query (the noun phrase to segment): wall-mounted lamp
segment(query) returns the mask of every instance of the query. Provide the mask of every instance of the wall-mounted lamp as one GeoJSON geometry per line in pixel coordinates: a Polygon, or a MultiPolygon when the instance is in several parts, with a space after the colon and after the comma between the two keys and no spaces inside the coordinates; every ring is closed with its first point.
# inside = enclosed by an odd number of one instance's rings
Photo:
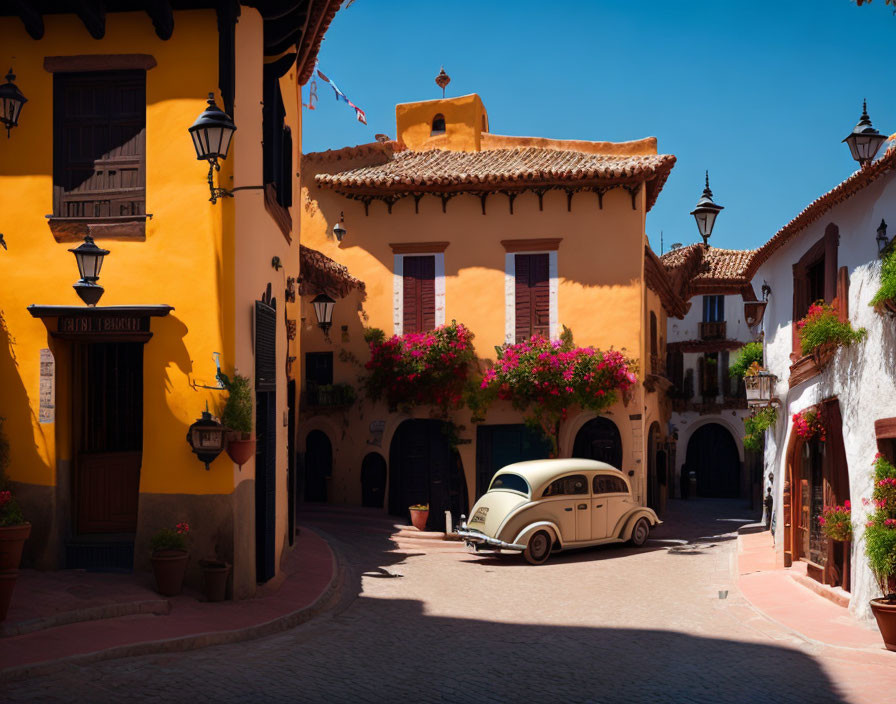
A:
{"type": "Polygon", "coordinates": [[[335,304],[335,300],[325,294],[320,294],[311,301],[316,315],[319,327],[327,334],[332,323],[332,317],[335,304]]]}
{"type": "Polygon", "coordinates": [[[96,283],[98,279],[104,258],[110,251],[97,246],[88,234],[81,245],[76,248],[68,249],[75,255],[81,279],[73,287],[84,303],[93,308],[104,293],[104,288],[96,283]]]}
{"type": "Polygon", "coordinates": [[[201,417],[194,422],[189,428],[186,439],[193,452],[205,465],[206,471],[210,469],[209,464],[224,450],[224,426],[213,418],[206,408],[202,413],[201,417]]]}
{"type": "Polygon", "coordinates": [[[347,232],[346,228],[344,226],[344,213],[340,211],[340,218],[338,222],[333,226],[333,233],[338,243],[342,241],[347,232]]]}
{"type": "Polygon", "coordinates": [[[208,182],[211,196],[209,201],[214,204],[220,197],[232,197],[233,193],[226,189],[214,187],[213,171],[220,171],[219,159],[225,159],[228,153],[231,140],[236,127],[231,118],[215,104],[213,93],[209,93],[207,108],[201,113],[192,126],[188,130],[191,135],[198,160],[205,160],[209,162],[208,182]]]}
{"type": "Polygon", "coordinates": [[[282,262],[279,256],[274,256],[271,261],[271,267],[278,271],[283,267],[282,262]]]}
{"type": "Polygon", "coordinates": [[[847,143],[853,158],[863,167],[871,162],[882,144],[888,138],[874,129],[867,111],[866,101],[863,101],[863,111],[856,126],[850,134],[841,141],[847,143]]]}
{"type": "Polygon", "coordinates": [[[11,67],[6,76],[7,83],[0,86],[0,124],[6,127],[8,139],[9,138],[11,129],[17,126],[20,113],[24,104],[27,100],[14,82],[16,77],[11,67]]]}
{"type": "Polygon", "coordinates": [[[764,282],[761,288],[762,296],[762,300],[767,303],[769,295],[772,293],[771,287],[766,283],[768,282],[764,282]]]}
{"type": "Polygon", "coordinates": [[[887,225],[884,219],[882,219],[877,231],[876,239],[880,257],[883,257],[887,250],[889,243],[887,235],[887,225]]]}

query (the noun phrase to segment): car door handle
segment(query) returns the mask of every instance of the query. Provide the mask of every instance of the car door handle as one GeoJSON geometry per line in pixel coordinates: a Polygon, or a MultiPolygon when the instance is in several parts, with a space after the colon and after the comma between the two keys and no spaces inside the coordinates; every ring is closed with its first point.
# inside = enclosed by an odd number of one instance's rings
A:
{"type": "Polygon", "coordinates": [[[570,512],[573,510],[571,507],[569,507],[564,509],[565,511],[570,512]]]}
{"type": "Polygon", "coordinates": [[[593,507],[595,508],[599,508],[603,507],[603,504],[598,504],[593,507]]]}
{"type": "Polygon", "coordinates": [[[587,509],[587,504],[579,504],[578,507],[579,510],[587,509]]]}

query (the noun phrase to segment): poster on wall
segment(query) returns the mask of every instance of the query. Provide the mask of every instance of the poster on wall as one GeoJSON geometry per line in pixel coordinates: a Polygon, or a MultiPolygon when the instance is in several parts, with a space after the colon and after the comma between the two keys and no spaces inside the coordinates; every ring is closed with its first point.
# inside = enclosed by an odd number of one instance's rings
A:
{"type": "Polygon", "coordinates": [[[45,348],[40,350],[39,408],[39,423],[51,423],[55,422],[55,361],[52,353],[50,349],[45,348]]]}

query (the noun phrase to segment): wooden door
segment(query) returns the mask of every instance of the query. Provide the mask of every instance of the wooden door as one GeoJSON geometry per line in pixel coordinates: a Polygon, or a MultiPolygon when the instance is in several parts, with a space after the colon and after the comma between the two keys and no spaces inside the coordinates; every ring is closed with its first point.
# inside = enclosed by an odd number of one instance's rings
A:
{"type": "Polygon", "coordinates": [[[574,441],[573,456],[579,458],[592,459],[604,462],[618,469],[622,470],[622,447],[621,436],[615,423],[607,418],[596,418],[587,422],[578,432],[574,441]]]}
{"type": "Polygon", "coordinates": [[[268,296],[269,303],[257,300],[255,308],[255,371],[256,417],[255,508],[256,547],[256,576],[258,582],[264,582],[275,576],[276,465],[277,461],[276,362],[276,345],[277,329],[276,302],[268,296]]]}
{"type": "Polygon", "coordinates": [[[698,428],[689,439],[686,458],[689,469],[696,472],[698,497],[721,498],[737,498],[740,492],[740,460],[736,444],[730,433],[725,427],[715,423],[709,423],[698,428]]]}
{"type": "Polygon", "coordinates": [[[80,534],[101,533],[134,533],[136,528],[140,470],[142,458],[143,343],[96,343],[77,346],[75,352],[77,374],[75,404],[77,455],[74,487],[76,532],[80,534]]]}

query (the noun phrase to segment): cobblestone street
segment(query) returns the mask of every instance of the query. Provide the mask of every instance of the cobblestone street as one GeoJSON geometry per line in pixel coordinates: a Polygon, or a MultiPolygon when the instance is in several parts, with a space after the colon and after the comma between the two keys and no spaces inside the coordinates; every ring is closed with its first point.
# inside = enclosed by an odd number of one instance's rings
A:
{"type": "Polygon", "coordinates": [[[404,544],[396,551],[380,519],[350,521],[336,514],[298,521],[328,538],[346,566],[341,600],[329,613],[291,631],[265,639],[189,652],[132,658],[71,667],[55,674],[7,684],[3,699],[10,702],[331,702],[418,701],[771,702],[820,702],[887,701],[891,693],[873,697],[875,678],[896,665],[891,654],[834,648],[807,641],[760,615],[738,594],[734,581],[735,530],[750,520],[737,501],[671,502],[664,524],[644,548],[610,547],[554,555],[545,566],[531,567],[519,559],[500,560],[469,554],[454,543],[428,543],[426,555],[404,544]]]}

